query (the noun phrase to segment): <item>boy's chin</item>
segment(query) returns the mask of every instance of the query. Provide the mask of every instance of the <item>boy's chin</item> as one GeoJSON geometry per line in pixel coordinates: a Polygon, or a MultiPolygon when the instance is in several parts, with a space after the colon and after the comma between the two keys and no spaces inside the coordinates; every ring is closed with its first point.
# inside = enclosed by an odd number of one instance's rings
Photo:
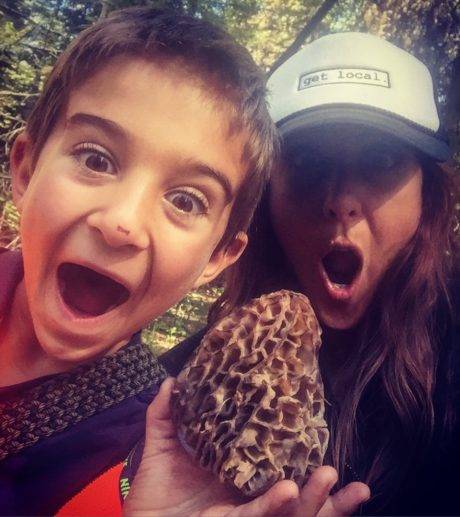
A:
{"type": "Polygon", "coordinates": [[[43,350],[49,359],[53,362],[61,364],[63,372],[80,364],[95,360],[101,357],[114,354],[123,346],[128,342],[127,338],[115,340],[94,339],[90,340],[76,336],[70,338],[59,338],[52,336],[47,331],[43,336],[37,336],[43,350]]]}

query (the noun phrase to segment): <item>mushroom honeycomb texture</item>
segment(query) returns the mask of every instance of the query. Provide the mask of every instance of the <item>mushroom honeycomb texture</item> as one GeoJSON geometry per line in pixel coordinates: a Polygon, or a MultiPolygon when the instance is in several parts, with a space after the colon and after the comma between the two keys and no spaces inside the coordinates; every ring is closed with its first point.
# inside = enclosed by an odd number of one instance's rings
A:
{"type": "Polygon", "coordinates": [[[324,417],[324,393],[317,357],[321,341],[321,330],[310,303],[305,296],[291,291],[282,290],[253,300],[229,314],[208,331],[191,359],[178,376],[171,398],[171,410],[181,443],[199,462],[201,466],[215,473],[221,481],[235,486],[245,495],[253,497],[261,494],[279,480],[291,479],[302,487],[311,472],[322,463],[327,446],[329,434],[324,417]]]}

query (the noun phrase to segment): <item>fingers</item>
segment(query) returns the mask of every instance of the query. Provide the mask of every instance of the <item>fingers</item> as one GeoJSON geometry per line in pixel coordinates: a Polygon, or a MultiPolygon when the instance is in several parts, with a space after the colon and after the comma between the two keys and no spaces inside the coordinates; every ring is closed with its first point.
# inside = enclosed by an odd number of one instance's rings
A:
{"type": "Polygon", "coordinates": [[[319,517],[337,517],[347,515],[351,515],[357,511],[360,505],[367,501],[370,497],[370,489],[366,484],[359,482],[352,482],[330,497],[319,514],[319,517]]]}
{"type": "Polygon", "coordinates": [[[311,476],[306,484],[301,490],[296,517],[312,517],[317,515],[326,502],[329,495],[330,491],[337,481],[338,477],[336,470],[334,468],[327,466],[323,466],[316,469],[311,476]]]}
{"type": "Polygon", "coordinates": [[[147,411],[146,424],[146,443],[149,443],[153,440],[158,440],[168,438],[175,436],[175,429],[170,419],[171,415],[169,406],[171,393],[175,381],[173,377],[168,377],[162,384],[158,393],[149,407],[147,411]]]}
{"type": "Polygon", "coordinates": [[[292,515],[295,509],[295,503],[300,491],[294,481],[285,480],[277,483],[264,494],[245,504],[237,507],[231,511],[228,517],[279,517],[285,515],[292,515]]]}

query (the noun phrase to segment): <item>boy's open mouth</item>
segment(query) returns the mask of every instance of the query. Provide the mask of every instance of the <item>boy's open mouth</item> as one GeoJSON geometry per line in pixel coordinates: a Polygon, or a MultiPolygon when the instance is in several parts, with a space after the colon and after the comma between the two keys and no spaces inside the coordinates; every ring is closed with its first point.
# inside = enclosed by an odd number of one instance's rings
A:
{"type": "Polygon", "coordinates": [[[59,266],[57,274],[60,293],[65,304],[74,312],[83,317],[92,317],[99,316],[106,313],[125,302],[129,297],[130,294],[127,288],[118,282],[87,267],[71,263],[64,263],[59,266]]]}
{"type": "Polygon", "coordinates": [[[332,249],[323,257],[322,262],[325,272],[331,283],[333,283],[336,287],[344,289],[352,285],[354,281],[358,276],[362,268],[362,259],[357,250],[351,247],[336,247],[332,249]]]}

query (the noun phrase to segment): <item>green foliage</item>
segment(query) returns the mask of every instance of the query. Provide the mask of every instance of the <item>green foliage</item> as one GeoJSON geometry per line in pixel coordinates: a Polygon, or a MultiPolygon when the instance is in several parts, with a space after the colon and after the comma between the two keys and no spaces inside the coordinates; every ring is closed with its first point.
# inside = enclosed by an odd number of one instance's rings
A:
{"type": "Polygon", "coordinates": [[[209,307],[211,303],[215,301],[222,291],[222,288],[217,286],[204,286],[186,295],[184,299],[169,310],[160,318],[153,321],[148,327],[144,329],[142,336],[144,341],[152,350],[154,354],[159,355],[176,344],[183,339],[195,333],[205,324],[209,307]]]}
{"type": "Polygon", "coordinates": [[[15,248],[19,246],[19,215],[11,200],[7,200],[5,196],[0,196],[1,209],[0,216],[0,247],[4,247],[15,248]]]}
{"type": "Polygon", "coordinates": [[[248,2],[232,2],[230,8],[225,12],[224,19],[226,28],[235,36],[238,41],[248,48],[257,63],[268,70],[277,57],[289,46],[306,23],[320,5],[321,0],[311,0],[307,2],[300,0],[269,0],[259,1],[253,0],[248,2]]]}

